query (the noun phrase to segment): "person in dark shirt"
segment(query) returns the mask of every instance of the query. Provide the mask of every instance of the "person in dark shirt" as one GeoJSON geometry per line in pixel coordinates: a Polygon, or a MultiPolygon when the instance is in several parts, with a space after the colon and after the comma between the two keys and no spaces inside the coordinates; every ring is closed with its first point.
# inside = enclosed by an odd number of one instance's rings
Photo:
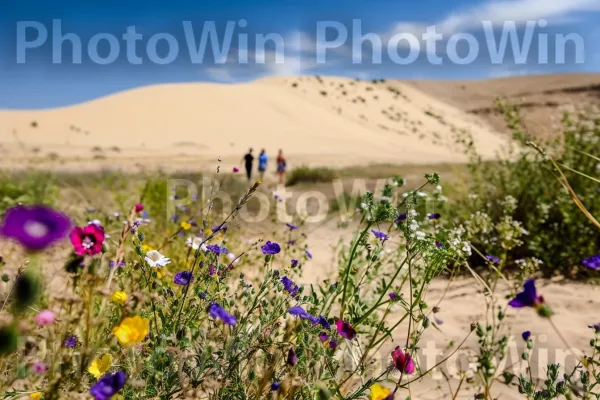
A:
{"type": "Polygon", "coordinates": [[[252,154],[253,149],[251,147],[248,152],[243,158],[243,159],[245,166],[247,177],[249,181],[251,180],[252,170],[253,163],[254,157],[252,154]]]}

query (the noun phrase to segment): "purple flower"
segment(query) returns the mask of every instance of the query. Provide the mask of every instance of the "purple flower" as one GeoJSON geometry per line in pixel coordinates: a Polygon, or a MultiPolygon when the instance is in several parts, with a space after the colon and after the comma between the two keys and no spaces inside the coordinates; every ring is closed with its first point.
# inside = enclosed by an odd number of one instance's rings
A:
{"type": "Polygon", "coordinates": [[[24,206],[17,206],[7,210],[0,228],[0,235],[11,238],[17,241],[29,251],[40,251],[46,248],[52,244],[64,238],[69,232],[71,225],[70,219],[65,215],[47,207],[41,206],[26,207],[24,206]]]}
{"type": "Polygon", "coordinates": [[[338,344],[338,342],[334,340],[331,340],[329,343],[329,345],[330,349],[334,349],[337,348],[338,344]]]}
{"type": "Polygon", "coordinates": [[[308,313],[305,309],[300,306],[295,306],[290,308],[288,312],[292,315],[295,316],[299,317],[302,319],[308,319],[312,321],[315,317],[308,313]]]}
{"type": "Polygon", "coordinates": [[[234,315],[229,314],[226,310],[216,303],[212,303],[209,308],[209,313],[212,318],[222,320],[225,324],[230,325],[234,325],[238,322],[234,315]]]}
{"type": "Polygon", "coordinates": [[[414,361],[408,352],[403,352],[398,345],[391,354],[394,367],[399,371],[408,374],[413,374],[415,369],[414,361]]]}
{"type": "Polygon", "coordinates": [[[325,317],[321,315],[318,317],[317,318],[317,323],[320,324],[323,328],[327,330],[331,330],[331,327],[329,323],[325,317]]]}
{"type": "Polygon", "coordinates": [[[67,347],[72,348],[76,346],[78,341],[77,338],[77,336],[73,335],[68,335],[64,342],[64,346],[67,347]]]}
{"type": "Polygon", "coordinates": [[[307,250],[305,250],[305,253],[308,258],[312,260],[313,257],[311,253],[307,250]]]}
{"type": "Polygon", "coordinates": [[[488,255],[485,256],[486,259],[491,262],[497,264],[498,264],[502,261],[500,259],[494,256],[488,254],[488,255]]]}
{"type": "Polygon", "coordinates": [[[228,228],[227,225],[217,225],[212,228],[211,229],[212,232],[215,233],[219,231],[227,231],[228,228]]]}
{"type": "Polygon", "coordinates": [[[521,336],[524,341],[528,341],[531,335],[531,332],[530,331],[527,331],[523,332],[521,336]]]}
{"type": "Polygon", "coordinates": [[[279,390],[279,389],[281,385],[279,382],[273,382],[271,385],[271,391],[275,391],[279,390]]]}
{"type": "Polygon", "coordinates": [[[600,270],[600,255],[596,255],[585,259],[582,263],[584,267],[594,270],[600,270]]]}
{"type": "Polygon", "coordinates": [[[525,282],[523,286],[523,291],[519,293],[508,303],[511,307],[515,308],[530,307],[536,307],[543,303],[544,301],[542,296],[538,296],[534,280],[530,279],[525,282]]]}
{"type": "Polygon", "coordinates": [[[402,213],[396,218],[395,222],[396,224],[400,224],[403,221],[407,219],[407,215],[406,213],[402,213]]]}
{"type": "Polygon", "coordinates": [[[42,374],[46,372],[47,372],[48,368],[46,364],[38,360],[34,360],[32,364],[32,371],[37,374],[42,374]]]}
{"type": "Polygon", "coordinates": [[[216,269],[214,265],[209,265],[208,269],[209,275],[209,276],[213,276],[215,273],[216,269]]]}
{"type": "Polygon", "coordinates": [[[323,332],[322,331],[319,335],[319,337],[320,341],[324,343],[325,342],[329,340],[329,335],[327,333],[323,332]]]}
{"type": "Polygon", "coordinates": [[[287,364],[291,366],[295,366],[297,362],[297,356],[293,347],[289,349],[287,357],[287,364]]]}
{"type": "Polygon", "coordinates": [[[352,326],[347,322],[340,320],[336,320],[336,326],[337,330],[340,335],[341,336],[349,340],[353,340],[356,336],[356,332],[352,326]]]}
{"type": "Polygon", "coordinates": [[[428,218],[431,220],[436,220],[440,218],[442,216],[438,213],[430,213],[432,214],[428,214],[428,218]]]}
{"type": "Polygon", "coordinates": [[[90,392],[95,400],[108,400],[120,391],[124,387],[126,380],[126,376],[125,372],[119,371],[117,373],[104,375],[97,383],[90,388],[90,392]]]}
{"type": "Polygon", "coordinates": [[[286,223],[286,226],[291,230],[296,230],[298,227],[297,226],[292,224],[286,223]]]}
{"type": "Polygon", "coordinates": [[[289,293],[293,295],[297,293],[299,289],[298,285],[294,284],[294,282],[286,276],[285,276],[281,278],[281,281],[283,285],[285,290],[289,293]]]}
{"type": "Polygon", "coordinates": [[[380,240],[384,241],[389,239],[388,235],[383,232],[375,230],[371,230],[371,231],[376,238],[380,240]]]}
{"type": "Polygon", "coordinates": [[[600,332],[600,323],[598,324],[590,325],[587,327],[594,329],[596,333],[600,332]]]}
{"type": "Polygon", "coordinates": [[[399,299],[399,298],[398,294],[394,292],[390,292],[389,295],[390,301],[393,302],[398,301],[399,299]]]}
{"type": "Polygon", "coordinates": [[[436,240],[435,245],[437,248],[442,248],[443,246],[441,242],[437,241],[436,240]]]}
{"type": "Polygon", "coordinates": [[[228,250],[224,247],[222,247],[216,244],[212,245],[210,245],[206,246],[207,250],[208,250],[216,254],[228,254],[228,250]]]}
{"type": "Polygon", "coordinates": [[[179,272],[175,275],[174,279],[174,283],[178,285],[185,286],[189,284],[189,283],[193,281],[193,274],[189,271],[186,270],[179,272]]]}
{"type": "Polygon", "coordinates": [[[295,240],[288,240],[288,243],[287,241],[288,246],[293,246],[295,244],[295,240]]]}
{"type": "Polygon", "coordinates": [[[261,247],[263,254],[268,255],[273,255],[278,254],[281,250],[280,246],[277,243],[268,241],[261,247]]]}
{"type": "Polygon", "coordinates": [[[298,266],[299,262],[297,259],[292,259],[291,262],[291,266],[295,268],[296,267],[298,266]]]}

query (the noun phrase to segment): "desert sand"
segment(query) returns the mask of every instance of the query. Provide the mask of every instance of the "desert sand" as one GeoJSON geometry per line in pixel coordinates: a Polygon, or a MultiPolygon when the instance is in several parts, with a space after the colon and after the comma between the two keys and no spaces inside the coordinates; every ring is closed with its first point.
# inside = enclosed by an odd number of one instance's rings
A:
{"type": "Polygon", "coordinates": [[[0,111],[0,142],[4,166],[17,167],[26,159],[47,165],[88,168],[92,165],[129,165],[137,163],[147,166],[192,165],[196,167],[205,163],[214,163],[219,156],[231,163],[237,162],[249,147],[264,148],[273,156],[279,148],[283,148],[291,166],[302,164],[333,165],[337,166],[376,163],[422,163],[463,162],[466,158],[455,144],[456,134],[471,133],[479,150],[485,158],[492,158],[507,140],[480,119],[406,84],[382,82],[360,81],[342,78],[298,77],[294,78],[272,78],[236,85],[193,83],[152,86],[119,93],[85,103],[58,109],[27,111],[0,111]]]}

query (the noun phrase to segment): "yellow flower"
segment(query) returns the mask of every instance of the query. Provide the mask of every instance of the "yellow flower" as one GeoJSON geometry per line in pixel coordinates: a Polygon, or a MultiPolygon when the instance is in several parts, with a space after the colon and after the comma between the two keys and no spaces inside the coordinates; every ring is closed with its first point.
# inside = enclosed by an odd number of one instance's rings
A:
{"type": "Polygon", "coordinates": [[[162,272],[162,268],[161,267],[157,267],[155,271],[156,271],[157,277],[158,279],[162,279],[165,274],[162,272]]]}
{"type": "Polygon", "coordinates": [[[29,398],[36,400],[40,399],[42,395],[42,392],[34,392],[29,395],[29,398]]]}
{"type": "Polygon", "coordinates": [[[94,359],[88,368],[88,372],[92,374],[96,378],[103,376],[109,369],[111,365],[112,361],[112,356],[109,354],[105,354],[101,356],[94,359]]]}
{"type": "Polygon", "coordinates": [[[378,384],[375,384],[371,386],[370,391],[370,400],[386,400],[390,394],[391,392],[390,390],[378,384]]]}
{"type": "Polygon", "coordinates": [[[149,332],[149,320],[138,316],[124,318],[118,326],[113,328],[112,332],[117,338],[120,344],[126,346],[132,346],[138,344],[145,339],[149,332]]]}
{"type": "Polygon", "coordinates": [[[128,297],[126,293],[122,291],[115,291],[111,296],[111,301],[123,305],[126,303],[128,297]]]}
{"type": "Polygon", "coordinates": [[[208,228],[206,228],[204,232],[205,236],[208,237],[213,234],[212,229],[208,228]]]}
{"type": "Polygon", "coordinates": [[[184,222],[186,221],[182,222],[181,223],[181,228],[184,230],[190,230],[192,226],[189,222],[184,222]]]}
{"type": "Polygon", "coordinates": [[[143,246],[142,244],[142,251],[145,253],[152,250],[152,248],[148,245],[144,244],[143,246]]]}

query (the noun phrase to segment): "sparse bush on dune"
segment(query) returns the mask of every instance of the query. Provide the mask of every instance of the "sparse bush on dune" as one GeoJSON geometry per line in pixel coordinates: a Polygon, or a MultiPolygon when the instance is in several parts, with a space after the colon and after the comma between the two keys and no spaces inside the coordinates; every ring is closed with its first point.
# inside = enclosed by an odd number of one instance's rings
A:
{"type": "Polygon", "coordinates": [[[301,166],[293,169],[287,176],[286,185],[291,186],[295,185],[299,183],[309,183],[326,182],[330,182],[337,177],[336,171],[332,169],[324,167],[319,167],[313,168],[305,166],[301,166]]]}

